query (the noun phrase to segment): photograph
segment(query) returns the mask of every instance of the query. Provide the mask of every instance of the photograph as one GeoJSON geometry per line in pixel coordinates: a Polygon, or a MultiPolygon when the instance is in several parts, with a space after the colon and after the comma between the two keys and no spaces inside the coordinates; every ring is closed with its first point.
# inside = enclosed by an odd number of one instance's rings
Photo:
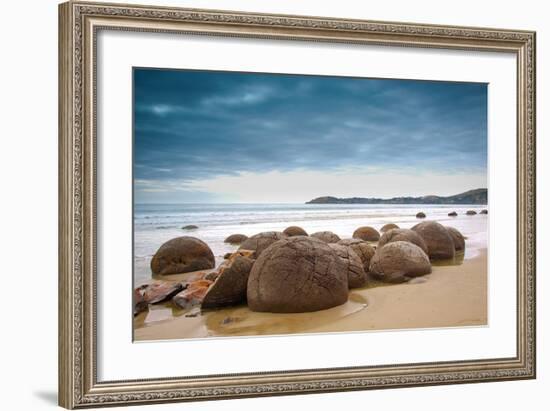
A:
{"type": "Polygon", "coordinates": [[[295,74],[133,67],[133,307],[133,339],[139,341],[324,333],[343,333],[407,329],[488,326],[488,114],[488,88],[486,83],[295,74]]]}

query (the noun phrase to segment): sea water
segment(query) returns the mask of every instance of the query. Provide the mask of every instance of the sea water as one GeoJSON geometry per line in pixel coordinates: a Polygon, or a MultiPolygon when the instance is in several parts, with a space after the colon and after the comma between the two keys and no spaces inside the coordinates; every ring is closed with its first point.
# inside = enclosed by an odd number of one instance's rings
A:
{"type": "Polygon", "coordinates": [[[231,234],[244,234],[250,236],[263,231],[283,231],[287,226],[296,225],[302,227],[310,234],[319,231],[331,231],[343,238],[351,238],[355,229],[361,226],[371,226],[379,230],[384,224],[394,223],[403,228],[409,228],[420,221],[434,220],[444,225],[455,227],[467,237],[465,258],[473,258],[479,249],[487,247],[487,215],[466,216],[466,211],[471,209],[478,212],[487,207],[480,205],[383,205],[360,204],[136,204],[134,208],[134,284],[139,285],[151,279],[150,261],[157,249],[165,242],[173,238],[186,235],[197,237],[208,244],[216,257],[216,266],[223,261],[223,255],[239,247],[224,243],[224,239],[231,234]],[[428,218],[421,220],[416,218],[416,214],[422,210],[428,218]],[[186,230],[181,228],[187,225],[196,225],[198,229],[186,230]],[[457,217],[448,217],[450,211],[456,211],[457,217]]]}

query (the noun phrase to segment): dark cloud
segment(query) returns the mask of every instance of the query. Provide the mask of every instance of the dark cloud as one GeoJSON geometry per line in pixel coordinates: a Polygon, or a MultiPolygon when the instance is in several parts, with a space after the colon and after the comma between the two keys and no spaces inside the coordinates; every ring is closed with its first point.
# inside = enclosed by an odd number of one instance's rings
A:
{"type": "Polygon", "coordinates": [[[297,169],[328,170],[336,168],[368,166],[415,169],[427,172],[444,172],[485,171],[487,158],[487,89],[485,84],[396,80],[385,80],[332,77],[218,72],[134,69],[135,178],[146,181],[186,181],[241,172],[289,171],[297,169]]]}

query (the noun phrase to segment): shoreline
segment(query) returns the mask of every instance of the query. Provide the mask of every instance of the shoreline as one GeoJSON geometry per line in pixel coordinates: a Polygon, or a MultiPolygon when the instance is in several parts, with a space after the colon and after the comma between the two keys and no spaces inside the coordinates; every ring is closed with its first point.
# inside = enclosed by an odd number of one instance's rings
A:
{"type": "MultiPolygon", "coordinates": [[[[350,290],[348,301],[344,304],[325,310],[307,313],[283,314],[251,312],[246,305],[201,312],[195,308],[188,311],[173,308],[170,302],[153,306],[151,310],[140,314],[134,318],[134,341],[154,341],[239,336],[269,336],[278,335],[408,329],[478,326],[487,325],[487,293],[488,289],[487,248],[480,248],[474,257],[464,259],[461,264],[432,265],[432,273],[403,284],[380,284],[375,282],[364,288],[350,290]]],[[[172,280],[180,281],[198,274],[188,273],[170,276],[172,280]]]]}

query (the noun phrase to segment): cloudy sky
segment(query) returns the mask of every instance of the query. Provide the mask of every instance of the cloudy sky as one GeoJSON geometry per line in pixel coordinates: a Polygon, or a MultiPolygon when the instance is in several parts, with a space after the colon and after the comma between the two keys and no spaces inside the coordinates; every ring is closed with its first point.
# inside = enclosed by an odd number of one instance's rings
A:
{"type": "Polygon", "coordinates": [[[136,203],[277,202],[304,202],[319,196],[330,195],[340,197],[391,197],[395,196],[450,195],[487,185],[487,86],[483,84],[268,74],[141,69],[134,69],[134,183],[136,203]]]}

